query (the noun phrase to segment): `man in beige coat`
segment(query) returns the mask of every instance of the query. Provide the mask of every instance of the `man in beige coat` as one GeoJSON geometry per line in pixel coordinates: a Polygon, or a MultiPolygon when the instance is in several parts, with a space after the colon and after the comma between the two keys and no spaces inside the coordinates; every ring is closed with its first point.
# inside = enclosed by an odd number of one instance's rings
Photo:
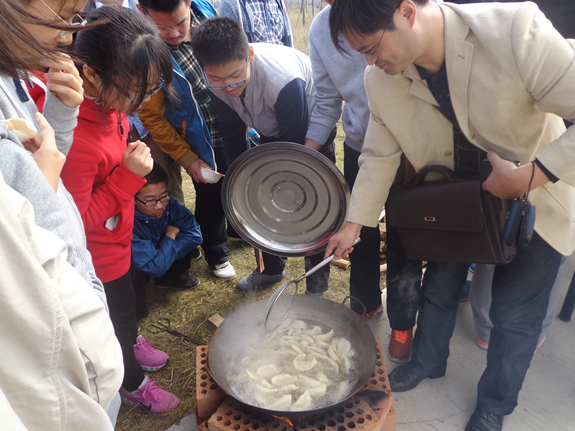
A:
{"type": "MultiPolygon", "coordinates": [[[[369,65],[365,74],[365,86],[370,105],[371,117],[359,163],[360,169],[353,191],[346,226],[330,240],[326,255],[335,250],[336,257],[348,254],[362,226],[375,226],[403,153],[418,171],[429,165],[445,165],[461,175],[478,172],[480,156],[486,152],[494,170],[483,187],[500,198],[515,198],[527,191],[533,173],[530,199],[537,207],[535,233],[530,246],[520,249],[513,263],[495,268],[491,317],[494,324],[487,357],[488,364],[478,385],[477,404],[465,431],[501,430],[504,416],[512,413],[535,348],[561,255],[571,253],[575,246],[575,169],[575,127],[566,131],[561,118],[575,119],[575,57],[573,47],[566,42],[533,3],[455,5],[447,4],[438,5],[426,0],[339,0],[331,7],[330,24],[334,44],[342,33],[354,49],[365,54],[369,65]],[[454,132],[453,123],[457,123],[463,134],[454,132]],[[507,160],[521,161],[520,168],[507,160]]],[[[424,279],[425,305],[419,317],[411,361],[393,370],[389,377],[393,392],[412,390],[425,378],[438,378],[444,376],[457,310],[458,297],[466,277],[467,265],[430,262],[424,279]]]]}

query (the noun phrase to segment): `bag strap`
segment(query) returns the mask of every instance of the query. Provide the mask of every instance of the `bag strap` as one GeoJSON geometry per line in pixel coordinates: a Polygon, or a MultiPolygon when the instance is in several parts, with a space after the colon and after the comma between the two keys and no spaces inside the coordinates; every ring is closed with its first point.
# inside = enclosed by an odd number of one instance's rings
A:
{"type": "Polygon", "coordinates": [[[455,182],[459,179],[454,171],[444,166],[440,165],[432,165],[424,168],[419,171],[412,183],[413,186],[416,186],[422,183],[427,175],[432,172],[438,173],[442,175],[446,179],[451,182],[455,182]]]}

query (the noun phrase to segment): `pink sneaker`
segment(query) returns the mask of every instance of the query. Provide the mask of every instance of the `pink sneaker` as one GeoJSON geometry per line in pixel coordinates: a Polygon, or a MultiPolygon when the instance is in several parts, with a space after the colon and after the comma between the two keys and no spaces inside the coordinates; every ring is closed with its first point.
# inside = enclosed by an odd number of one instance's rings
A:
{"type": "Polygon", "coordinates": [[[174,395],[157,386],[155,382],[150,381],[149,377],[146,376],[142,385],[133,393],[126,392],[123,388],[120,388],[120,392],[123,402],[132,406],[137,406],[147,413],[155,416],[159,416],[176,408],[179,404],[180,400],[174,395]]]}
{"type": "Polygon", "coordinates": [[[152,348],[150,343],[141,336],[138,336],[137,343],[134,347],[135,356],[138,363],[139,363],[143,370],[150,372],[159,370],[167,364],[169,357],[165,352],[152,348]]]}

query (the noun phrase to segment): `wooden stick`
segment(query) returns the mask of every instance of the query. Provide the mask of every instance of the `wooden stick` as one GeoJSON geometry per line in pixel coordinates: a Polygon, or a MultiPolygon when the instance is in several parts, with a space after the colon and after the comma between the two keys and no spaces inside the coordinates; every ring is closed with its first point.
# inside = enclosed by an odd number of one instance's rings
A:
{"type": "Polygon", "coordinates": [[[256,265],[258,272],[263,273],[265,266],[264,264],[262,251],[256,248],[254,248],[255,255],[256,261],[256,265]]]}

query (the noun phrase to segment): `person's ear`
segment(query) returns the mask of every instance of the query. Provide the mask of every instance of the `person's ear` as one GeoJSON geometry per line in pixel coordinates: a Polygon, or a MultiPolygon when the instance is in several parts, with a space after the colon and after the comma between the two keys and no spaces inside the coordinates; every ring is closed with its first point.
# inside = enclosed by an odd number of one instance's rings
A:
{"type": "Polygon", "coordinates": [[[253,46],[250,45],[249,47],[248,58],[249,63],[253,62],[254,58],[254,50],[253,46]]]}
{"type": "Polygon", "coordinates": [[[89,81],[89,83],[96,87],[100,86],[101,80],[101,79],[91,67],[85,64],[82,66],[82,70],[83,78],[89,81]]]}
{"type": "Polygon", "coordinates": [[[140,13],[143,13],[141,14],[146,15],[145,11],[144,10],[138,2],[136,5],[136,6],[140,13]]]}
{"type": "Polygon", "coordinates": [[[400,17],[408,21],[410,27],[413,27],[415,23],[415,19],[417,14],[417,8],[415,4],[411,0],[407,0],[402,2],[399,7],[400,17]]]}

